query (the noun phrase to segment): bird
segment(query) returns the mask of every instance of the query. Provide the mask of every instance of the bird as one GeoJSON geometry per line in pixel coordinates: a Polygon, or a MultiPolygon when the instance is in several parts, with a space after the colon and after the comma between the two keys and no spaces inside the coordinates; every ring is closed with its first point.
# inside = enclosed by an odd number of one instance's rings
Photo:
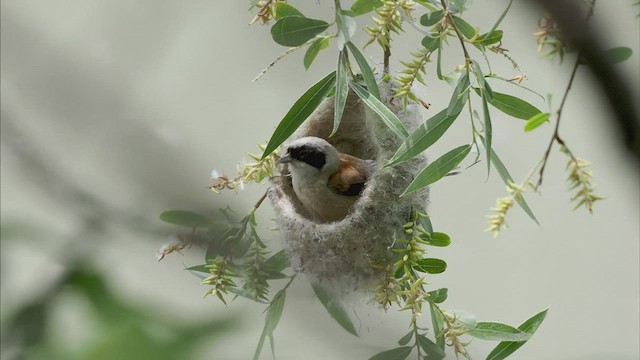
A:
{"type": "Polygon", "coordinates": [[[287,164],[295,194],[314,221],[324,223],[340,221],[346,217],[350,209],[359,198],[375,167],[375,160],[364,160],[354,156],[338,152],[330,143],[321,138],[310,136],[297,139],[288,144],[285,154],[279,158],[278,163],[287,164]]]}

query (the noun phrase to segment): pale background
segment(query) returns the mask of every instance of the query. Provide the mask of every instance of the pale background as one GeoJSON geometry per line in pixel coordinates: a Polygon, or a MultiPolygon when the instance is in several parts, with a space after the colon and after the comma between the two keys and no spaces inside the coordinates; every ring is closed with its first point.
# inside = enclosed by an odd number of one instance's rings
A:
{"type": "MultiPolygon", "coordinates": [[[[169,238],[133,230],[129,223],[138,221],[169,231],[156,217],[161,211],[174,208],[209,211],[232,203],[239,213],[247,211],[265,187],[253,186],[242,193],[216,195],[205,189],[213,167],[231,173],[247,151],[255,151],[255,143],[267,141],[275,126],[300,94],[334,67],[334,49],[323,52],[308,72],[302,66],[303,49],[287,57],[255,84],[249,81],[285,49],[272,42],[267,27],[249,26],[248,1],[227,0],[159,1],[62,1],[2,0],[2,223],[27,225],[31,230],[15,241],[2,240],[2,317],[42,291],[61,271],[67,253],[81,252],[103,272],[120,297],[183,320],[236,316],[238,325],[200,350],[200,359],[250,359],[263,326],[262,308],[240,299],[226,308],[213,298],[202,299],[205,289],[196,278],[180,269],[202,260],[196,249],[156,263],[155,252],[169,238]],[[69,240],[80,235],[84,219],[93,214],[76,189],[119,213],[127,221],[109,220],[106,228],[71,248],[69,240]],[[50,172],[34,167],[26,159],[37,158],[50,172]]],[[[621,149],[613,132],[608,109],[585,68],[580,70],[562,119],[561,133],[576,155],[592,161],[597,192],[607,199],[596,204],[594,216],[581,209],[574,212],[565,184],[565,156],[554,150],[546,174],[541,196],[529,193],[527,199],[543,227],[539,228],[516,207],[508,215],[510,227],[496,240],[483,231],[488,213],[496,198],[504,195],[504,185],[494,173],[487,182],[483,164],[433,186],[430,210],[435,226],[453,237],[453,246],[432,252],[450,264],[446,273],[431,278],[434,287],[449,287],[448,309],[464,309],[483,319],[516,324],[550,305],[548,317],[533,339],[515,354],[513,359],[639,359],[639,170],[621,149]]],[[[275,337],[277,359],[363,359],[392,346],[407,330],[408,314],[355,304],[362,336],[350,337],[329,318],[303,279],[295,282],[275,337]]],[[[552,93],[554,110],[568,81],[572,57],[561,64],[537,57],[533,36],[540,12],[518,0],[501,26],[505,31],[504,45],[528,75],[527,86],[543,94],[552,93]]],[[[493,109],[494,145],[516,180],[523,178],[542,155],[553,129],[548,125],[529,135],[522,132],[523,122],[505,116],[493,109]]],[[[632,86],[636,100],[639,94],[639,10],[631,0],[611,0],[599,2],[594,20],[613,44],[631,47],[635,55],[619,67],[632,86]]],[[[81,349],[93,336],[85,307],[72,299],[57,306],[57,320],[46,333],[73,349],[81,349]]],[[[427,67],[429,87],[418,91],[433,107],[423,115],[427,118],[447,105],[451,87],[435,80],[435,66],[427,67]]],[[[507,1],[476,1],[465,18],[483,30],[490,28],[507,1]]],[[[468,120],[464,115],[430,153],[433,158],[468,140],[468,120]]],[[[396,62],[417,48],[420,35],[406,25],[407,34],[392,48],[396,62]]],[[[330,1],[294,1],[307,16],[331,19],[330,1]]],[[[494,90],[515,93],[545,110],[549,107],[529,92],[496,84],[494,90]]],[[[476,340],[468,347],[475,358],[483,358],[495,344],[476,340]]],[[[493,70],[506,77],[516,75],[507,61],[492,56],[493,70]]],[[[463,57],[453,41],[444,66],[449,72],[463,57]]],[[[371,46],[366,55],[380,62],[378,48],[371,46]]],[[[267,226],[270,212],[266,205],[259,216],[267,226]]],[[[367,37],[360,35],[354,42],[362,45],[367,37]]],[[[277,234],[265,234],[277,245],[277,234]]],[[[359,28],[369,19],[361,17],[359,28]]]]}

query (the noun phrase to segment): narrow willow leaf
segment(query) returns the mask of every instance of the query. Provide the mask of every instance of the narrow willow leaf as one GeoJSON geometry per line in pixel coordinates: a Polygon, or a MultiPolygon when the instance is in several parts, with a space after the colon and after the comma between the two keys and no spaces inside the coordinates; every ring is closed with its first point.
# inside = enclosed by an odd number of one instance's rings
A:
{"type": "Polygon", "coordinates": [[[475,35],[476,31],[473,26],[472,26],[460,17],[454,15],[453,17],[452,15],[453,21],[453,22],[456,27],[464,37],[468,39],[472,39],[475,35]]]}
{"type": "Polygon", "coordinates": [[[418,335],[417,340],[418,344],[422,350],[426,353],[427,357],[425,358],[432,360],[440,360],[445,358],[446,356],[445,352],[441,349],[432,341],[423,335],[418,335]]]}
{"type": "Polygon", "coordinates": [[[202,265],[197,265],[186,268],[184,269],[192,272],[196,272],[210,274],[209,267],[208,268],[206,264],[200,264],[202,265]]]}
{"type": "Polygon", "coordinates": [[[453,310],[451,311],[456,319],[456,323],[461,326],[461,329],[465,331],[469,331],[477,327],[477,322],[476,317],[472,314],[464,310],[453,310]]]}
{"type": "Polygon", "coordinates": [[[346,45],[356,61],[363,77],[367,88],[366,90],[371,94],[377,99],[380,100],[380,95],[378,86],[374,75],[367,61],[363,55],[353,43],[349,42],[346,45]]]}
{"type": "Polygon", "coordinates": [[[377,8],[382,6],[383,4],[382,0],[356,0],[353,4],[350,9],[356,17],[357,16],[362,15],[367,13],[377,8]]]}
{"type": "Polygon", "coordinates": [[[478,322],[475,328],[467,332],[468,335],[479,339],[493,341],[525,341],[530,339],[532,335],[509,325],[495,322],[478,322]]]}
{"type": "Polygon", "coordinates": [[[304,15],[297,9],[291,5],[287,3],[281,2],[277,2],[275,8],[275,15],[274,19],[279,20],[287,16],[299,16],[304,17],[304,15]]]}
{"type": "Polygon", "coordinates": [[[524,132],[529,132],[537,128],[543,124],[549,121],[550,114],[548,113],[540,113],[536,115],[527,120],[527,122],[524,127],[524,132]]]}
{"type": "Polygon", "coordinates": [[[450,245],[451,244],[451,240],[448,234],[438,232],[434,232],[431,234],[431,238],[426,240],[428,244],[428,245],[440,247],[445,247],[450,245]]]}
{"type": "MultiPolygon", "coordinates": [[[[504,183],[507,185],[514,182],[513,179],[495,151],[492,148],[491,153],[491,160],[494,166],[504,183]]],[[[540,225],[537,219],[521,194],[515,197],[516,201],[519,205],[525,212],[536,224],[540,225]]],[[[485,139],[481,136],[480,138],[484,145],[485,139]]]]}
{"type": "Polygon", "coordinates": [[[495,32],[498,27],[508,12],[513,2],[513,0],[510,0],[508,5],[502,13],[501,15],[493,26],[489,32],[489,34],[495,32]]]}
{"type": "Polygon", "coordinates": [[[488,101],[493,101],[493,91],[489,85],[486,81],[483,73],[479,64],[475,61],[471,59],[471,63],[479,85],[480,86],[481,96],[486,97],[488,101]]]}
{"type": "Polygon", "coordinates": [[[355,35],[357,28],[357,24],[354,18],[345,14],[340,12],[336,19],[337,24],[338,28],[337,41],[338,49],[343,50],[346,43],[355,35]]]}
{"type": "Polygon", "coordinates": [[[213,224],[211,220],[201,215],[189,211],[181,210],[170,210],[164,212],[160,214],[160,219],[165,222],[176,225],[192,228],[203,228],[211,226],[213,224]]]}
{"type": "Polygon", "coordinates": [[[443,272],[446,270],[447,266],[446,262],[443,260],[435,258],[426,258],[418,261],[417,266],[418,270],[425,273],[434,274],[438,274],[443,272]]]}
{"type": "Polygon", "coordinates": [[[432,26],[439,22],[443,17],[444,16],[444,12],[443,10],[440,10],[432,12],[428,12],[420,17],[420,24],[427,27],[432,26]]]}
{"type": "Polygon", "coordinates": [[[407,358],[412,351],[413,347],[409,346],[405,346],[381,352],[375,355],[368,360],[403,360],[407,358]]]}
{"type": "Polygon", "coordinates": [[[333,298],[327,290],[320,285],[312,282],[312,287],[316,295],[320,301],[327,310],[333,319],[343,328],[348,332],[356,336],[359,336],[357,331],[352,321],[346,311],[343,307],[337,300],[333,298]]]}
{"type": "Polygon", "coordinates": [[[438,79],[443,80],[444,78],[442,71],[442,47],[440,43],[439,44],[437,51],[437,68],[436,66],[437,75],[438,79]]]}
{"type": "Polygon", "coordinates": [[[344,50],[339,52],[336,79],[336,87],[334,113],[334,120],[333,129],[330,136],[333,136],[337,131],[339,127],[347,100],[348,92],[349,88],[348,83],[349,85],[348,71],[346,63],[346,54],[344,50]]]}
{"type": "Polygon", "coordinates": [[[228,291],[237,296],[239,296],[258,303],[265,304],[269,304],[268,302],[262,299],[256,297],[254,292],[244,289],[235,287],[231,287],[228,291]]]}
{"type": "Polygon", "coordinates": [[[276,271],[281,272],[289,266],[289,260],[287,255],[284,250],[281,250],[266,260],[264,266],[270,271],[276,271]]]}
{"type": "Polygon", "coordinates": [[[428,52],[432,52],[439,48],[440,44],[440,39],[438,38],[434,38],[427,35],[422,39],[421,43],[424,48],[427,49],[428,52]]]}
{"type": "Polygon", "coordinates": [[[464,106],[468,98],[470,83],[468,73],[463,72],[460,76],[449,103],[446,114],[449,116],[453,114],[459,114],[464,106]]]}
{"type": "MultiPolygon", "coordinates": [[[[268,337],[272,339],[273,333],[281,317],[284,308],[286,296],[286,290],[284,289],[278,292],[274,297],[269,306],[266,313],[265,320],[265,324],[258,344],[253,358],[254,360],[258,360],[264,344],[265,339],[268,337]]],[[[273,350],[273,342],[271,342],[272,346],[272,352],[273,350]]]]}
{"type": "Polygon", "coordinates": [[[494,30],[494,31],[481,35],[476,39],[474,43],[480,43],[481,45],[488,46],[497,43],[501,41],[503,36],[503,31],[501,30],[494,30]]]}
{"type": "Polygon", "coordinates": [[[435,302],[430,301],[429,303],[430,307],[430,311],[432,323],[432,327],[436,341],[437,346],[444,351],[445,344],[444,331],[444,319],[440,311],[435,302]]]}
{"type": "Polygon", "coordinates": [[[397,136],[404,140],[409,136],[407,131],[396,115],[374,96],[361,86],[354,82],[350,82],[349,84],[352,89],[362,100],[366,105],[379,115],[380,118],[388,128],[394,132],[397,136]]]}
{"type": "Polygon", "coordinates": [[[414,180],[409,185],[401,196],[403,196],[421,189],[435,182],[445,176],[452,170],[467,156],[471,149],[471,145],[462,145],[448,152],[430,164],[418,174],[414,180]]]}
{"type": "Polygon", "coordinates": [[[445,301],[447,299],[448,295],[448,289],[446,288],[441,288],[436,290],[428,292],[428,297],[429,301],[436,303],[441,303],[445,301]]]}
{"type": "MultiPolygon", "coordinates": [[[[539,109],[525,101],[510,95],[494,92],[493,93],[493,98],[489,103],[496,108],[506,114],[519,119],[527,120],[533,116],[541,112],[539,109]]],[[[479,92],[479,89],[474,89],[478,92],[479,92]]]]}
{"type": "MultiPolygon", "coordinates": [[[[313,41],[305,53],[303,64],[307,70],[311,65],[321,50],[325,49],[329,47],[329,38],[321,37],[313,41]]],[[[277,3],[280,4],[282,3],[277,3]]]]}
{"type": "Polygon", "coordinates": [[[605,54],[611,64],[616,64],[625,61],[631,57],[633,53],[632,49],[625,47],[616,47],[606,51],[605,54]]]}
{"type": "MultiPolygon", "coordinates": [[[[518,349],[523,345],[524,345],[525,341],[519,342],[502,342],[495,347],[487,357],[487,360],[502,360],[506,358],[518,349]]],[[[520,325],[518,329],[531,335],[533,335],[537,330],[546,317],[548,309],[546,309],[541,312],[533,316],[520,325]]]]}
{"type": "Polygon", "coordinates": [[[427,149],[437,141],[447,130],[455,120],[458,114],[449,116],[448,117],[446,108],[422,124],[404,141],[386,166],[394,166],[405,161],[409,160],[427,149]]]}
{"type": "Polygon", "coordinates": [[[314,85],[297,100],[277,127],[268,143],[262,156],[263,159],[270,154],[288,138],[307,118],[318,106],[325,97],[334,87],[336,78],[336,73],[332,72],[324,78],[314,85]]]}
{"type": "Polygon", "coordinates": [[[491,162],[492,140],[492,124],[489,110],[488,105],[487,93],[483,90],[482,95],[483,114],[484,120],[484,130],[486,155],[487,169],[487,177],[490,173],[491,162]]]}
{"type": "Polygon", "coordinates": [[[271,34],[274,41],[280,45],[293,47],[302,45],[328,28],[329,24],[322,20],[313,19],[300,16],[287,16],[277,21],[271,28],[271,34]]]}
{"type": "Polygon", "coordinates": [[[412,330],[410,331],[398,341],[399,346],[403,346],[409,343],[410,340],[412,339],[415,332],[412,330]]]}

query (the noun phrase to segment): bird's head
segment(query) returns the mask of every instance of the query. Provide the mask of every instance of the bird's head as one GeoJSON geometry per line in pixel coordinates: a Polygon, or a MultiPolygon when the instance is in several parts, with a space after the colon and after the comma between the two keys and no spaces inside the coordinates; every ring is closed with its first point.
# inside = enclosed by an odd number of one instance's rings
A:
{"type": "Polygon", "coordinates": [[[292,142],[288,145],[286,152],[277,162],[289,164],[290,171],[299,175],[316,175],[320,173],[330,174],[336,171],[340,165],[340,160],[337,150],[325,140],[317,137],[303,137],[292,142]]]}

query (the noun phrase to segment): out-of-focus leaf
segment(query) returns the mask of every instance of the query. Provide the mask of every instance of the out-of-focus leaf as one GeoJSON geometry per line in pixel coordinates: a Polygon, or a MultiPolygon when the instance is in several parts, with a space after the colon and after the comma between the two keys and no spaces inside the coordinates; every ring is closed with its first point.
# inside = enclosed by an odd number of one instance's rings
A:
{"type": "MultiPolygon", "coordinates": [[[[319,37],[311,43],[305,54],[303,62],[305,69],[308,69],[311,65],[321,50],[325,49],[329,47],[329,38],[325,37],[319,37]]],[[[277,4],[282,4],[281,2],[277,4]]]]}
{"type": "Polygon", "coordinates": [[[412,330],[410,331],[398,341],[398,344],[402,346],[407,345],[411,339],[412,339],[415,332],[412,330]]]}
{"type": "Polygon", "coordinates": [[[406,139],[408,135],[407,131],[396,115],[374,96],[369,92],[355,82],[350,82],[349,84],[352,89],[362,100],[368,107],[378,114],[383,123],[399,137],[402,139],[406,139]]]}
{"type": "Polygon", "coordinates": [[[212,221],[209,219],[199,214],[184,210],[170,210],[164,212],[160,214],[160,219],[165,222],[176,225],[192,228],[203,228],[208,227],[212,225],[212,221]]]}
{"type": "Polygon", "coordinates": [[[453,15],[452,18],[453,18],[453,22],[456,27],[461,33],[464,37],[468,39],[472,39],[475,35],[476,31],[473,26],[472,26],[460,17],[453,15]]]}
{"type": "MultiPolygon", "coordinates": [[[[502,342],[495,347],[487,357],[487,360],[502,360],[506,358],[518,349],[523,345],[524,345],[525,341],[521,341],[519,342],[502,342]]],[[[546,309],[528,319],[518,327],[518,329],[531,335],[535,333],[541,324],[544,320],[546,316],[548,309],[546,309]]]]}
{"type": "Polygon", "coordinates": [[[346,311],[340,303],[334,298],[331,295],[322,285],[312,282],[312,287],[316,295],[320,301],[327,310],[333,319],[343,328],[348,332],[358,337],[358,333],[352,321],[346,311]]]}
{"type": "Polygon", "coordinates": [[[289,260],[285,250],[281,250],[266,260],[264,265],[269,271],[273,271],[278,272],[285,270],[289,265],[289,260]]]}
{"type": "Polygon", "coordinates": [[[386,166],[394,166],[403,162],[411,159],[421,153],[432,145],[442,136],[455,120],[458,114],[447,115],[447,109],[444,109],[420,125],[401,145],[386,166]]]}
{"type": "Polygon", "coordinates": [[[262,156],[263,159],[270,154],[288,138],[307,118],[318,106],[335,85],[336,73],[332,72],[313,86],[302,95],[294,104],[277,127],[268,143],[262,156]]]}
{"type": "Polygon", "coordinates": [[[434,290],[427,293],[429,301],[436,303],[436,304],[444,302],[447,299],[448,295],[448,289],[446,288],[439,288],[441,289],[434,290]]]}
{"type": "Polygon", "coordinates": [[[353,4],[350,9],[352,13],[356,16],[362,15],[367,13],[377,8],[382,6],[383,4],[382,0],[356,0],[353,4]]]}
{"type": "Polygon", "coordinates": [[[447,264],[444,260],[432,258],[422,259],[418,260],[418,270],[425,273],[430,274],[439,274],[444,272],[447,268],[447,264]]]}
{"type": "MultiPolygon", "coordinates": [[[[269,306],[266,313],[265,320],[265,324],[258,344],[255,351],[253,359],[258,360],[264,344],[265,339],[268,337],[272,337],[275,329],[281,317],[284,308],[286,296],[286,288],[278,292],[274,297],[269,306]]],[[[273,341],[272,344],[272,353],[273,351],[273,341]]]]}
{"type": "Polygon", "coordinates": [[[478,322],[475,328],[467,332],[468,335],[479,339],[493,341],[525,341],[531,338],[531,335],[521,330],[515,328],[509,325],[495,322],[478,322]]]}
{"type": "Polygon", "coordinates": [[[302,16],[287,16],[277,21],[271,28],[271,34],[274,41],[280,45],[293,47],[302,45],[306,42],[322,32],[328,28],[329,24],[322,20],[313,19],[302,16]]]}
{"type": "Polygon", "coordinates": [[[304,17],[304,15],[297,9],[288,3],[281,2],[277,2],[275,8],[275,10],[276,8],[274,20],[279,20],[287,16],[299,16],[304,17]]]}
{"type": "Polygon", "coordinates": [[[346,103],[349,89],[348,82],[349,84],[348,71],[346,65],[346,54],[344,50],[339,52],[336,76],[336,88],[334,112],[334,120],[333,129],[330,136],[333,136],[338,130],[346,103]]]}
{"type": "Polygon", "coordinates": [[[442,10],[432,12],[428,12],[421,16],[420,20],[420,24],[427,27],[432,26],[439,22],[443,17],[444,15],[444,11],[442,10]]]}
{"type": "Polygon", "coordinates": [[[543,124],[549,121],[550,114],[548,113],[540,113],[536,115],[527,120],[527,122],[525,125],[524,130],[525,132],[529,132],[537,128],[543,124]]]}
{"type": "Polygon", "coordinates": [[[445,358],[446,356],[445,352],[441,349],[432,341],[423,335],[418,335],[417,340],[418,344],[422,350],[426,353],[427,357],[426,358],[431,360],[440,360],[445,358]]]}
{"type": "Polygon", "coordinates": [[[418,174],[403,193],[401,197],[421,189],[438,180],[446,175],[452,170],[467,156],[471,149],[471,145],[463,145],[448,152],[430,164],[418,174]]]}
{"type": "Polygon", "coordinates": [[[412,350],[412,346],[404,346],[381,352],[375,355],[368,360],[403,360],[408,357],[412,350]]]}
{"type": "Polygon", "coordinates": [[[346,45],[351,53],[354,57],[357,63],[365,82],[367,88],[366,90],[378,100],[380,100],[380,96],[378,86],[374,75],[367,61],[363,55],[353,43],[349,42],[346,45]]]}
{"type": "Polygon", "coordinates": [[[606,51],[605,55],[609,60],[611,64],[616,64],[625,61],[631,57],[633,53],[632,49],[625,47],[616,47],[606,51]]]}
{"type": "MultiPolygon", "coordinates": [[[[501,178],[505,184],[513,183],[513,179],[495,151],[491,149],[491,160],[494,167],[498,172],[501,178]]],[[[535,223],[539,225],[538,221],[522,195],[515,196],[516,201],[525,212],[535,223]]],[[[483,137],[479,137],[484,144],[485,140],[483,137]]]]}

